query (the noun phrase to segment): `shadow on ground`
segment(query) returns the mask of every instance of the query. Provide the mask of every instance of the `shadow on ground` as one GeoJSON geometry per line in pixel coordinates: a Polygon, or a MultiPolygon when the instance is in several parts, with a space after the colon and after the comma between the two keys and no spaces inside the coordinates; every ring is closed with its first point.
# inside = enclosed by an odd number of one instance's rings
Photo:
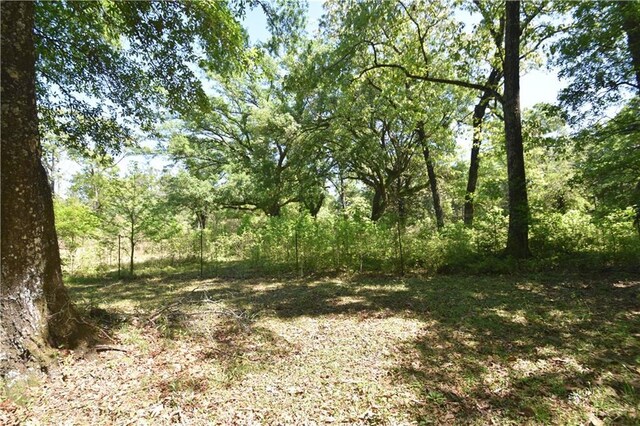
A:
{"type": "MultiPolygon", "coordinates": [[[[192,302],[222,300],[240,312],[287,318],[349,315],[363,320],[401,316],[418,319],[425,324],[419,338],[403,343],[401,362],[390,374],[414,387],[419,397],[410,409],[418,422],[484,422],[497,418],[516,423],[559,423],[584,422],[589,414],[616,424],[637,424],[640,394],[640,280],[634,277],[541,275],[525,277],[449,276],[422,278],[361,277],[354,279],[324,278],[314,280],[235,277],[231,272],[222,277],[203,279],[187,274],[161,278],[145,277],[132,281],[83,280],[72,282],[73,293],[78,297],[103,303],[126,299],[144,309],[188,297],[192,302]],[[580,407],[578,418],[567,417],[575,407],[580,407]],[[191,288],[183,288],[186,280],[191,288]]],[[[224,329],[221,336],[233,343],[232,329],[224,329]]]]}

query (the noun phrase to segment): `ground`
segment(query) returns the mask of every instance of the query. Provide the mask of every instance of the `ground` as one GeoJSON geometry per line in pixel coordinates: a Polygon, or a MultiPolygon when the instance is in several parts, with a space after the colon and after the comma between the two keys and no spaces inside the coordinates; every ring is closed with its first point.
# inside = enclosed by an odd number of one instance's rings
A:
{"type": "Polygon", "coordinates": [[[522,276],[356,277],[342,276],[319,278],[239,278],[235,274],[204,279],[184,275],[145,277],[123,281],[97,278],[69,280],[68,285],[81,306],[114,340],[94,355],[61,351],[51,375],[4,387],[0,399],[0,424],[222,424],[226,425],[293,424],[484,424],[639,424],[640,416],[640,279],[628,276],[589,276],[550,274],[522,276]]]}

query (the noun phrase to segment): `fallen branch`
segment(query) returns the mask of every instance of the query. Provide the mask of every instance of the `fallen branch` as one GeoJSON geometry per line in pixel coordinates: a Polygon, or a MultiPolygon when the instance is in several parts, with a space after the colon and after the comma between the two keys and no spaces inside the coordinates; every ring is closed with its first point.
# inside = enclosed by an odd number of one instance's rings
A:
{"type": "Polygon", "coordinates": [[[195,292],[200,289],[196,287],[189,294],[184,296],[177,301],[171,303],[162,308],[155,313],[150,316],[147,321],[147,324],[155,323],[155,321],[159,318],[166,312],[177,307],[182,304],[195,292]]]}
{"type": "Polygon", "coordinates": [[[124,348],[116,346],[106,345],[97,345],[93,348],[95,348],[96,352],[111,351],[116,351],[128,353],[128,350],[124,348]]]}

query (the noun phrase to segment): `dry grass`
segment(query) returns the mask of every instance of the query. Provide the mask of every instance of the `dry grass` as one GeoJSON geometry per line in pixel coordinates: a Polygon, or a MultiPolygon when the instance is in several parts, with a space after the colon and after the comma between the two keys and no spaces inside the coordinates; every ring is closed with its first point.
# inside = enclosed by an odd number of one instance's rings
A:
{"type": "Polygon", "coordinates": [[[70,284],[75,295],[108,330],[127,352],[106,351],[78,359],[70,352],[60,352],[58,372],[35,383],[5,388],[0,406],[0,422],[26,424],[388,424],[593,424],[637,424],[640,420],[640,281],[627,277],[488,277],[454,276],[425,279],[363,278],[355,279],[275,280],[250,278],[201,280],[184,276],[126,281],[78,280],[70,284]]]}

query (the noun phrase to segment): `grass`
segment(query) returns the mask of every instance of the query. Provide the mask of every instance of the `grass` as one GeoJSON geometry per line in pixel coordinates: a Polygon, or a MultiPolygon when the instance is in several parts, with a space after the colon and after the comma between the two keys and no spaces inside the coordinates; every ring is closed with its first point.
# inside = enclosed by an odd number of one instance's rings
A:
{"type": "Polygon", "coordinates": [[[107,351],[78,359],[71,353],[61,354],[59,372],[41,383],[20,390],[20,398],[6,394],[0,409],[18,423],[132,423],[168,424],[174,422],[202,424],[579,424],[639,424],[640,416],[640,279],[631,276],[542,274],[522,276],[451,276],[394,278],[390,277],[260,278],[233,270],[219,270],[219,278],[200,279],[190,274],[146,276],[128,280],[90,278],[68,280],[75,299],[129,352],[107,351]]]}

